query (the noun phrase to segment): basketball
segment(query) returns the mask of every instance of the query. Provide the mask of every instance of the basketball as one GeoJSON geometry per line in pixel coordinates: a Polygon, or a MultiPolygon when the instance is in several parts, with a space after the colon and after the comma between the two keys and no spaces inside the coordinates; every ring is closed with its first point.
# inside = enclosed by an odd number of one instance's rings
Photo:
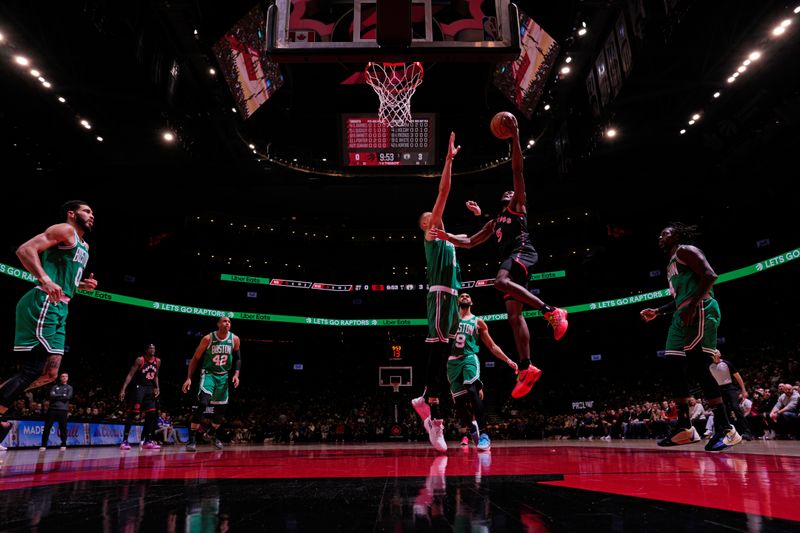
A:
{"type": "Polygon", "coordinates": [[[516,119],[512,113],[506,111],[502,111],[494,115],[490,123],[490,128],[493,135],[499,139],[506,139],[511,138],[513,134],[511,128],[517,125],[516,119]]]}

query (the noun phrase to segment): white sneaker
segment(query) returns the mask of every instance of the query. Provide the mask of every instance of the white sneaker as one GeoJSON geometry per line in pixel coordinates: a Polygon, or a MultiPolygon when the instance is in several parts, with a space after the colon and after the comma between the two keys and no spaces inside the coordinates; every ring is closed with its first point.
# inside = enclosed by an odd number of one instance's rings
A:
{"type": "Polygon", "coordinates": [[[726,433],[723,439],[723,443],[727,446],[733,446],[739,444],[742,440],[742,438],[735,428],[731,427],[726,433]]]}
{"type": "Polygon", "coordinates": [[[430,436],[431,433],[432,422],[430,418],[430,417],[427,417],[423,422],[423,426],[426,431],[430,436]]]}
{"type": "Polygon", "coordinates": [[[426,402],[424,397],[418,397],[411,400],[412,406],[420,417],[424,420],[430,417],[430,405],[426,402]]]}
{"type": "Polygon", "coordinates": [[[46,447],[43,446],[39,448],[39,452],[43,452],[46,451],[46,447]]]}
{"type": "Polygon", "coordinates": [[[7,451],[7,447],[6,447],[2,445],[0,445],[0,452],[7,451]]]}
{"type": "Polygon", "coordinates": [[[447,444],[444,438],[443,431],[443,420],[436,420],[430,422],[429,438],[432,445],[436,450],[443,453],[447,451],[447,444]]]}

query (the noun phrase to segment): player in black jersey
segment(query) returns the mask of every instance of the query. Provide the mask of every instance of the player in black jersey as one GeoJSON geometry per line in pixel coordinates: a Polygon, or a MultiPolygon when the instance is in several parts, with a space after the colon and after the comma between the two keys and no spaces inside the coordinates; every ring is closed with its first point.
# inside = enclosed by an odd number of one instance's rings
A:
{"type": "Polygon", "coordinates": [[[568,328],[567,311],[547,304],[529,291],[527,287],[530,271],[538,260],[538,255],[532,244],[527,224],[526,194],[523,170],[524,162],[520,145],[518,125],[513,115],[507,115],[505,127],[512,132],[512,165],[514,190],[505,192],[501,197],[502,211],[475,234],[468,237],[450,234],[441,229],[435,229],[431,232],[434,237],[450,241],[458,247],[470,248],[486,241],[493,235],[502,261],[494,283],[495,288],[504,293],[505,303],[520,359],[517,383],[512,392],[512,397],[519,398],[528,393],[541,375],[541,370],[530,364],[530,333],[522,313],[523,305],[528,305],[540,311],[553,329],[555,340],[561,339],[568,328]]]}
{"type": "Polygon", "coordinates": [[[133,396],[125,425],[122,444],[119,449],[130,450],[128,438],[133,419],[143,412],[145,417],[141,441],[143,449],[157,449],[161,447],[153,441],[157,424],[156,399],[160,393],[159,388],[158,374],[160,366],[160,359],[155,356],[156,349],[154,344],[148,344],[144,355],[137,357],[124,381],[119,397],[122,402],[125,398],[127,388],[133,379],[134,383],[133,396]]]}

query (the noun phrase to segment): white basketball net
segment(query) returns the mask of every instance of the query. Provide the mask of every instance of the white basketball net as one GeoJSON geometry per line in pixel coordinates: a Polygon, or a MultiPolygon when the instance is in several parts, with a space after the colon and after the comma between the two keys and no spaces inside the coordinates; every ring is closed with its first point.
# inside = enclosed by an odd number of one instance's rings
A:
{"type": "Polygon", "coordinates": [[[408,64],[402,63],[375,63],[369,62],[365,69],[365,77],[366,81],[378,95],[380,103],[379,110],[379,118],[390,127],[403,126],[411,122],[410,100],[416,89],[422,82],[424,70],[422,64],[418,62],[408,64]]]}

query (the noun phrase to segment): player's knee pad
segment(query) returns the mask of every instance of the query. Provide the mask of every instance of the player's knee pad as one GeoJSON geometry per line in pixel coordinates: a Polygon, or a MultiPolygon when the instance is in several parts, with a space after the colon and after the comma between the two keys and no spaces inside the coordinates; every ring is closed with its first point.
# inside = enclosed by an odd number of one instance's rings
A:
{"type": "Polygon", "coordinates": [[[209,404],[212,395],[205,393],[201,393],[198,397],[197,405],[192,417],[192,423],[201,423],[204,417],[204,414],[209,404]]]}
{"type": "Polygon", "coordinates": [[[689,396],[689,387],[687,379],[687,356],[667,357],[666,373],[671,392],[674,398],[685,398],[689,396]]]}
{"type": "Polygon", "coordinates": [[[706,400],[721,397],[719,386],[711,373],[709,366],[712,361],[711,356],[706,353],[698,346],[687,353],[688,362],[689,368],[693,378],[697,380],[702,390],[706,400]]]}
{"type": "Polygon", "coordinates": [[[227,407],[224,403],[220,405],[215,405],[214,410],[213,423],[217,425],[221,424],[227,407]]]}
{"type": "Polygon", "coordinates": [[[480,398],[479,389],[474,382],[466,387],[468,392],[468,397],[475,407],[479,406],[483,403],[480,398]]]}
{"type": "Polygon", "coordinates": [[[18,373],[7,380],[0,388],[0,404],[6,407],[10,407],[14,400],[32,383],[42,375],[48,360],[48,354],[42,350],[33,349],[29,354],[25,354],[18,373]]]}
{"type": "Polygon", "coordinates": [[[466,394],[463,394],[453,398],[458,418],[461,424],[464,426],[468,425],[472,420],[472,415],[469,404],[469,399],[466,394]]]}

